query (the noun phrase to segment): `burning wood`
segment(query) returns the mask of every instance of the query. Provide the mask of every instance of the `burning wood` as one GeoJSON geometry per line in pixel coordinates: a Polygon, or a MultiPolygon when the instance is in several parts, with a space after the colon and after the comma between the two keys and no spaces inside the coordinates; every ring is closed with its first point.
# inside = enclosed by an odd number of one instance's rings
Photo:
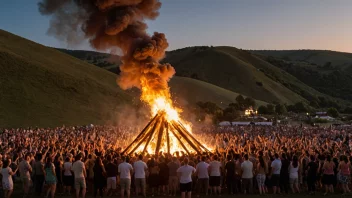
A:
{"type": "Polygon", "coordinates": [[[178,144],[173,146],[177,146],[178,151],[184,151],[188,153],[196,153],[200,154],[203,152],[210,152],[209,150],[193,137],[191,133],[179,122],[175,121],[168,121],[166,118],[166,113],[160,110],[136,138],[128,147],[122,152],[129,155],[135,152],[142,152],[143,155],[147,150],[150,154],[150,151],[154,152],[156,156],[162,150],[170,154],[171,150],[171,144],[178,144]],[[156,145],[152,145],[153,142],[156,145]]]}

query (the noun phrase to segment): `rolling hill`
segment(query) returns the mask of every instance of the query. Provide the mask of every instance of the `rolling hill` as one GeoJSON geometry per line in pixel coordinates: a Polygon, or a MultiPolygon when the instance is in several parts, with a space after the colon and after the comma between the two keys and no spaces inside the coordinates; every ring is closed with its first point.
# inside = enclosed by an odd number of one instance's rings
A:
{"type": "MultiPolygon", "coordinates": [[[[176,103],[182,106],[186,106],[194,104],[200,101],[204,102],[208,102],[210,101],[217,104],[219,107],[226,108],[228,104],[236,102],[236,97],[240,94],[225,89],[206,82],[190,78],[184,77],[180,77],[176,76],[171,79],[170,83],[171,91],[173,95],[174,100],[176,100],[176,103]]],[[[266,105],[267,102],[256,100],[256,105],[266,105]]]]}
{"type": "Polygon", "coordinates": [[[118,111],[120,105],[130,103],[131,97],[119,88],[116,84],[116,76],[112,73],[69,56],[54,49],[43,46],[12,34],[5,31],[0,30],[0,127],[52,126],[69,125],[76,125],[94,123],[98,124],[105,123],[114,119],[114,113],[118,111]]]}
{"type": "Polygon", "coordinates": [[[254,50],[250,52],[252,52],[256,54],[259,54],[267,56],[271,56],[282,59],[288,61],[294,61],[310,63],[323,66],[323,65],[331,63],[332,66],[344,67],[348,67],[352,65],[352,53],[341,52],[326,50],[254,50]]]}
{"type": "MultiPolygon", "coordinates": [[[[163,62],[170,62],[176,69],[176,75],[182,77],[186,77],[206,82],[240,94],[271,103],[276,102],[291,104],[301,101],[304,101],[309,104],[313,101],[324,104],[324,103],[345,106],[351,103],[343,98],[336,97],[337,95],[330,92],[326,92],[311,84],[307,83],[307,76],[300,76],[282,68],[278,67],[278,65],[267,59],[267,56],[260,54],[238,49],[233,47],[226,47],[222,46],[218,47],[199,46],[197,47],[189,47],[168,52],[163,62]]],[[[107,60],[104,54],[96,52],[88,52],[85,57],[77,57],[88,62],[93,61],[99,63],[107,60]]],[[[75,56],[75,52],[62,50],[66,53],[75,56]]],[[[76,53],[80,53],[84,54],[84,50],[76,53]]],[[[118,60],[115,65],[119,64],[118,60]]],[[[327,105],[321,107],[329,106],[327,105]]]]}
{"type": "MultiPolygon", "coordinates": [[[[255,67],[228,53],[214,48],[204,47],[192,47],[169,52],[168,52],[163,62],[169,62],[175,67],[177,76],[191,78],[212,84],[217,86],[261,101],[270,102],[276,101],[291,104],[305,99],[293,92],[282,85],[273,81],[255,67]]],[[[93,59],[95,63],[105,61],[104,54],[95,52],[95,55],[88,51],[85,57],[75,55],[83,52],[74,52],[67,50],[64,52],[86,61],[89,62],[93,59]]]]}
{"type": "MultiPolygon", "coordinates": [[[[295,92],[288,88],[281,82],[271,78],[262,70],[267,69],[267,74],[274,67],[258,58],[241,50],[239,50],[233,47],[190,47],[169,52],[164,61],[169,62],[176,68],[177,75],[195,78],[200,80],[205,81],[230,90],[239,93],[261,100],[268,102],[277,102],[290,104],[305,100],[299,93],[295,92]]],[[[297,80],[293,76],[289,82],[297,80]]]]}
{"type": "Polygon", "coordinates": [[[352,101],[352,53],[337,52],[333,51],[313,50],[285,50],[281,51],[251,51],[255,53],[263,59],[275,66],[289,73],[308,85],[322,93],[338,98],[349,101],[352,101]]]}
{"type": "MultiPolygon", "coordinates": [[[[104,66],[100,68],[79,59],[91,56],[93,63],[102,63],[114,65],[106,61],[111,59],[108,55],[95,52],[81,53],[72,50],[68,56],[65,50],[59,50],[41,45],[17,36],[0,29],[0,127],[23,127],[34,126],[49,127],[65,125],[100,124],[114,124],[121,113],[133,106],[132,101],[139,101],[138,94],[131,91],[123,91],[116,85],[116,74],[109,72],[109,68],[104,66]],[[77,58],[70,56],[74,54],[82,56],[77,58]]],[[[175,77],[170,81],[173,99],[177,105],[184,108],[191,106],[200,101],[211,101],[222,107],[226,107],[229,103],[234,102],[238,94],[220,87],[199,80],[183,77],[175,77]]],[[[267,103],[261,101],[256,101],[259,105],[267,103]]]]}

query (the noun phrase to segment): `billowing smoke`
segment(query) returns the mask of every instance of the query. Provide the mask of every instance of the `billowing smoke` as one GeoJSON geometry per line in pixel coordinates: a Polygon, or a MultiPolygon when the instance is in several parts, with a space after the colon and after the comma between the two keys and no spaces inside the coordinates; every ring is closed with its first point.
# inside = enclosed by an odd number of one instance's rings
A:
{"type": "Polygon", "coordinates": [[[148,89],[149,94],[160,95],[169,96],[168,80],[175,74],[174,68],[168,64],[160,64],[159,60],[163,58],[168,44],[164,34],[156,32],[151,36],[146,33],[147,26],[144,20],[153,20],[159,15],[158,11],[162,4],[157,0],[42,0],[39,4],[39,10],[42,14],[51,16],[50,27],[47,33],[74,45],[84,39],[88,39],[92,47],[98,50],[109,51],[120,49],[124,55],[121,58],[122,64],[120,67],[121,73],[117,81],[121,88],[126,89],[134,87],[139,87],[142,91],[142,96],[144,90],[148,89]]]}

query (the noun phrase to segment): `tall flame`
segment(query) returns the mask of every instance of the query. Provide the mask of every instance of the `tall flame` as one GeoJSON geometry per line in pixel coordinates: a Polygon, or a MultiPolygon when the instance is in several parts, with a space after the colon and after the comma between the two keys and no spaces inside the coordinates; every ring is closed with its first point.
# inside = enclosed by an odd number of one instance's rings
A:
{"type": "MultiPolygon", "coordinates": [[[[164,34],[155,32],[152,36],[146,32],[147,26],[144,20],[154,20],[159,14],[159,9],[162,3],[158,0],[71,0],[42,0],[38,3],[40,14],[52,16],[50,22],[49,34],[72,45],[79,43],[87,38],[93,48],[104,51],[109,50],[113,51],[119,48],[123,54],[121,58],[122,65],[120,67],[121,72],[117,82],[122,89],[128,89],[134,87],[140,88],[142,92],[141,99],[151,106],[151,110],[153,115],[160,111],[165,112],[167,121],[173,121],[180,122],[185,125],[185,121],[181,120],[179,114],[180,110],[173,106],[169,89],[168,82],[175,73],[174,68],[169,64],[160,64],[159,61],[164,57],[168,44],[164,34]]],[[[175,144],[174,151],[179,146],[175,144]]],[[[188,129],[191,127],[186,125],[188,129]]]]}

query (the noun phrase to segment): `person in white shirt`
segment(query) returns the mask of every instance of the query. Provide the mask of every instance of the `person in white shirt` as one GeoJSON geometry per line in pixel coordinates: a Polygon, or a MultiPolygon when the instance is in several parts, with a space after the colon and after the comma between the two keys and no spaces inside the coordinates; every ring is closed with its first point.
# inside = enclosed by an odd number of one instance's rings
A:
{"type": "Polygon", "coordinates": [[[196,169],[188,164],[189,162],[188,158],[185,158],[184,161],[184,165],[179,168],[178,168],[177,172],[179,176],[180,180],[180,185],[181,197],[184,198],[186,197],[186,192],[188,198],[191,198],[192,188],[192,174],[195,173],[196,169]]]}
{"type": "Polygon", "coordinates": [[[280,159],[279,160],[279,156],[276,152],[275,156],[275,160],[271,163],[272,173],[272,179],[271,177],[273,188],[273,194],[280,193],[280,175],[282,163],[280,159]]]}
{"type": "Polygon", "coordinates": [[[291,163],[290,162],[289,170],[290,186],[293,193],[300,193],[298,178],[299,180],[299,165],[298,158],[297,156],[293,156],[293,159],[291,163]]]}
{"type": "Polygon", "coordinates": [[[124,198],[124,194],[126,190],[127,196],[129,198],[130,196],[131,178],[133,168],[131,164],[129,164],[129,158],[123,156],[122,159],[123,162],[118,166],[118,171],[120,179],[121,194],[121,198],[124,198]]]}
{"type": "Polygon", "coordinates": [[[200,195],[202,188],[204,191],[206,196],[208,194],[209,182],[209,174],[208,170],[209,168],[209,164],[205,162],[206,158],[205,156],[202,156],[201,161],[196,166],[196,174],[198,178],[197,183],[197,190],[198,196],[200,195]]]}
{"type": "Polygon", "coordinates": [[[86,192],[86,181],[85,183],[86,173],[85,165],[81,160],[82,157],[79,153],[75,158],[76,161],[73,164],[71,170],[73,171],[75,178],[75,184],[76,194],[76,198],[79,198],[80,191],[82,188],[82,198],[85,198],[86,192]]]}
{"type": "Polygon", "coordinates": [[[246,192],[252,193],[253,183],[253,164],[250,160],[249,162],[249,158],[248,154],[245,154],[244,157],[245,161],[241,164],[242,176],[242,180],[243,184],[244,194],[248,193],[246,192]]]}
{"type": "Polygon", "coordinates": [[[145,174],[148,169],[148,167],[146,163],[141,160],[143,160],[143,156],[141,155],[138,156],[139,160],[135,162],[134,162],[133,166],[134,170],[135,184],[136,192],[136,196],[138,196],[139,192],[142,191],[143,197],[146,197],[146,179],[145,174]]]}
{"type": "Polygon", "coordinates": [[[71,170],[72,168],[71,158],[70,157],[66,157],[65,162],[63,166],[64,172],[63,178],[64,190],[64,194],[66,191],[67,195],[70,195],[71,191],[71,187],[73,186],[73,182],[74,180],[73,175],[71,170]]]}
{"type": "Polygon", "coordinates": [[[209,167],[210,177],[209,184],[212,189],[214,194],[217,194],[217,191],[219,196],[221,193],[221,188],[220,184],[221,178],[221,170],[222,166],[221,162],[218,161],[218,156],[216,155],[213,156],[213,161],[209,163],[209,167]]]}

